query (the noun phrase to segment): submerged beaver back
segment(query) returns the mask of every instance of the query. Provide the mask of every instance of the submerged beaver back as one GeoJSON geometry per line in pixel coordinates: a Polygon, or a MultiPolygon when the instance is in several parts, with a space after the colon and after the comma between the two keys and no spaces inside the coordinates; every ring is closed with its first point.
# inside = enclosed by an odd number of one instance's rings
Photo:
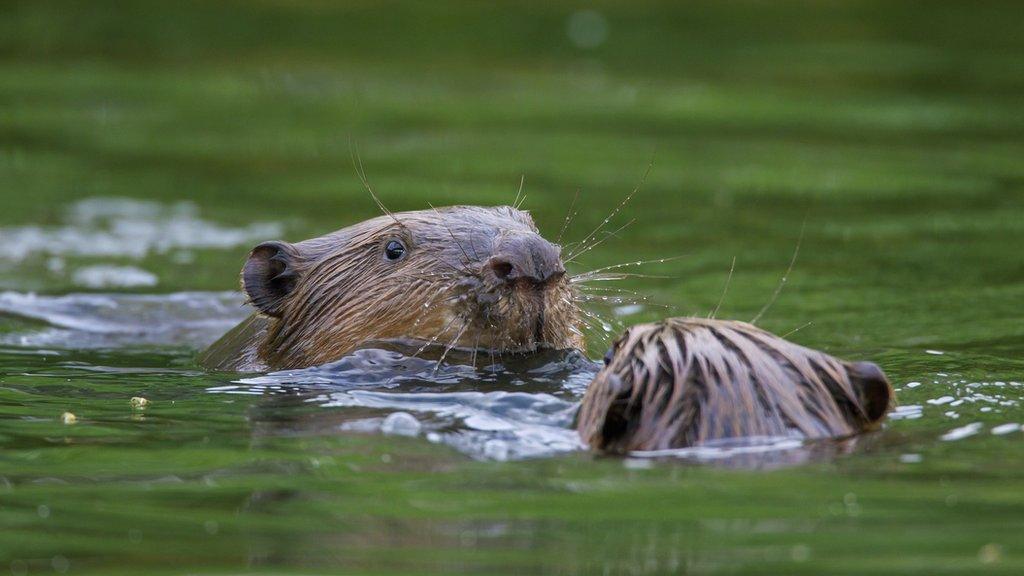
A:
{"type": "Polygon", "coordinates": [[[687,447],[726,438],[797,436],[805,438],[839,437],[854,434],[879,423],[889,408],[893,391],[879,367],[867,362],[850,363],[792,343],[744,322],[677,317],[659,323],[632,327],[615,343],[605,368],[596,376],[583,401],[578,418],[578,430],[583,440],[593,448],[614,453],[687,447]]]}

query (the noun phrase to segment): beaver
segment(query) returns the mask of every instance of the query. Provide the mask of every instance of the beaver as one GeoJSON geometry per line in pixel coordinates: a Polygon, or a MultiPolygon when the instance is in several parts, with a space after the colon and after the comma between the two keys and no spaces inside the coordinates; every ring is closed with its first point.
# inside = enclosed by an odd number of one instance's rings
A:
{"type": "Polygon", "coordinates": [[[681,448],[727,439],[795,436],[810,439],[850,436],[878,426],[893,403],[893,389],[881,369],[871,362],[849,362],[794,344],[746,322],[696,318],[672,318],[656,323],[632,326],[614,343],[605,358],[605,367],[596,375],[584,397],[577,418],[577,429],[583,441],[598,452],[614,453],[681,448]]]}
{"type": "Polygon", "coordinates": [[[272,240],[255,245],[241,271],[241,287],[256,312],[203,352],[198,359],[206,368],[221,370],[253,371],[308,367],[339,359],[363,343],[375,340],[404,339],[498,352],[532,351],[539,348],[578,349],[584,346],[578,298],[561,259],[561,248],[542,237],[528,212],[512,207],[453,206],[444,208],[385,214],[314,239],[293,243],[272,240]]]}

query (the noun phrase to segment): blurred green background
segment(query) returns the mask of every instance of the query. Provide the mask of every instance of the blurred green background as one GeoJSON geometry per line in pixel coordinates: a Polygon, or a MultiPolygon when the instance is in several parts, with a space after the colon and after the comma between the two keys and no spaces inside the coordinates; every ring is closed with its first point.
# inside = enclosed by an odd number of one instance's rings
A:
{"type": "MultiPolygon", "coordinates": [[[[0,383],[0,572],[188,573],[246,571],[388,573],[470,573],[1019,574],[1024,568],[1023,435],[989,433],[994,426],[1024,422],[1018,402],[1024,365],[1024,12],[1019,2],[788,1],[774,2],[368,2],[288,1],[58,2],[0,2],[0,249],[18,226],[60,227],[74,202],[99,196],[193,203],[204,218],[230,228],[275,221],[288,241],[313,237],[376,214],[349,160],[353,141],[382,200],[395,211],[442,204],[510,204],[524,175],[526,204],[547,236],[555,236],[578,189],[580,212],[566,238],[581,239],[635,187],[653,157],[652,173],[619,220],[637,222],[584,258],[577,271],[641,258],[684,257],[643,270],[669,279],[635,279],[625,285],[675,309],[649,308],[626,321],[706,312],[718,303],[733,257],[737,265],[719,317],[749,319],[770,299],[804,229],[798,261],[762,326],[794,339],[842,356],[876,359],[889,371],[903,405],[923,407],[923,418],[895,420],[873,447],[833,463],[758,474],[666,463],[643,469],[581,455],[529,462],[477,463],[422,441],[282,431],[264,438],[254,433],[258,399],[226,403],[201,391],[231,378],[197,373],[95,378],[6,349],[0,383]],[[123,410],[121,398],[140,393],[174,399],[141,424],[123,410]],[[64,409],[94,414],[95,424],[67,432],[54,418],[64,409]],[[978,421],[981,431],[955,443],[939,439],[950,429],[978,421]],[[946,395],[968,400],[955,410],[929,401],[946,395]]],[[[158,252],[112,260],[156,275],[155,292],[233,289],[246,248],[208,248],[177,258],[158,252]]],[[[63,269],[92,263],[89,255],[70,255],[58,270],[41,257],[1,263],[0,288],[58,294],[81,289],[63,269]]],[[[151,367],[188,365],[191,351],[156,351],[148,355],[70,355],[63,362],[151,367]]],[[[285,405],[271,417],[286,420],[304,408],[285,405]]]]}

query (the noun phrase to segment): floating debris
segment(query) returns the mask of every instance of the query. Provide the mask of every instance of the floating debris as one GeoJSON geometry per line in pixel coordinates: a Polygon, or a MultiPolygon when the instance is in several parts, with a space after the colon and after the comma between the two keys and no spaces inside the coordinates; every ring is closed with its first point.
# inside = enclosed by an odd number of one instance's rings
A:
{"type": "Polygon", "coordinates": [[[68,425],[75,424],[78,420],[75,414],[68,412],[64,412],[61,416],[61,420],[64,424],[68,425]]]}
{"type": "Polygon", "coordinates": [[[149,400],[143,397],[132,397],[130,400],[130,404],[133,409],[140,410],[144,409],[150,404],[149,400]]]}

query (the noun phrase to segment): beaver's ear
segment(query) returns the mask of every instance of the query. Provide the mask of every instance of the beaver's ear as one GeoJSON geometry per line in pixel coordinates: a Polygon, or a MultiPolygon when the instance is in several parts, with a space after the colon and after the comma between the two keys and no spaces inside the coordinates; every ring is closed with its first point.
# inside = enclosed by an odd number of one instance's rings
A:
{"type": "Polygon", "coordinates": [[[301,258],[298,250],[294,245],[280,241],[263,242],[253,248],[247,261],[242,270],[242,286],[252,304],[263,313],[276,317],[281,316],[286,299],[295,287],[300,274],[301,258]]]}
{"type": "Polygon", "coordinates": [[[640,402],[630,402],[632,388],[616,374],[608,373],[598,385],[602,388],[586,395],[577,416],[581,415],[587,420],[576,423],[585,440],[592,448],[608,453],[625,453],[629,451],[631,438],[639,424],[640,402]]]}
{"type": "Polygon", "coordinates": [[[848,372],[866,416],[871,423],[875,423],[883,419],[891,407],[894,399],[893,390],[886,376],[879,366],[870,362],[852,362],[847,365],[848,372]]]}

